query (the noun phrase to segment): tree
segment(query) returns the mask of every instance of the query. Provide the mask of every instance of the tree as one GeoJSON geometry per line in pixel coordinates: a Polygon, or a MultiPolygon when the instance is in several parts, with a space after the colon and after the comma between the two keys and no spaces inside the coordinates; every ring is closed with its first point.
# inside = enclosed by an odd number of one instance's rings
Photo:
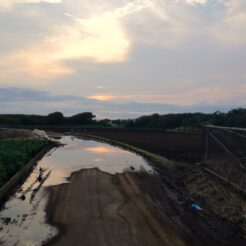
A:
{"type": "Polygon", "coordinates": [[[32,118],[27,116],[24,116],[20,118],[20,124],[23,125],[32,125],[33,123],[33,119],[32,118]]]}
{"type": "Polygon", "coordinates": [[[47,123],[53,125],[59,125],[63,124],[65,119],[64,118],[63,114],[60,112],[56,112],[48,114],[47,119],[47,123]]]}
{"type": "Polygon", "coordinates": [[[75,115],[71,117],[71,120],[73,124],[81,125],[88,124],[92,124],[95,117],[95,115],[94,115],[90,112],[83,112],[85,113],[80,113],[75,115]]]}

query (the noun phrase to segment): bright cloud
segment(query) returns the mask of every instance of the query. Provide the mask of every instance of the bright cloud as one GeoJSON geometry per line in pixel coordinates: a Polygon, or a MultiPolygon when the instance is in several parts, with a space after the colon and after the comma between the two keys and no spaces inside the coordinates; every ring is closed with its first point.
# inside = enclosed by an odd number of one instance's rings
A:
{"type": "Polygon", "coordinates": [[[33,85],[34,86],[47,84],[49,79],[53,78],[57,78],[71,74],[75,71],[71,68],[67,67],[61,62],[51,60],[40,52],[36,52],[36,56],[34,52],[18,52],[20,53],[15,53],[11,55],[1,57],[0,64],[0,74],[1,72],[0,84],[6,84],[6,81],[18,81],[18,85],[24,77],[25,84],[33,85]]]}
{"type": "Polygon", "coordinates": [[[186,4],[194,5],[199,4],[203,5],[209,2],[207,1],[209,0],[176,0],[176,2],[182,2],[186,4]]]}
{"type": "Polygon", "coordinates": [[[0,0],[0,8],[8,8],[14,6],[16,4],[34,3],[39,3],[43,2],[52,4],[56,4],[62,2],[62,0],[0,0]]]}
{"type": "Polygon", "coordinates": [[[70,27],[70,26],[64,28],[62,33],[57,35],[55,41],[53,37],[48,38],[47,41],[51,40],[52,44],[57,48],[57,52],[53,55],[58,59],[91,59],[97,62],[120,62],[126,59],[128,50],[130,46],[130,43],[118,20],[110,16],[101,16],[85,20],[75,20],[74,26],[70,27]]]}
{"type": "MultiPolygon", "coordinates": [[[[33,43],[31,47],[26,48],[19,52],[11,53],[3,57],[0,63],[0,69],[8,67],[10,72],[12,67],[16,67],[10,75],[27,76],[33,79],[35,76],[43,80],[65,75],[72,73],[73,69],[66,67],[62,61],[71,60],[88,60],[91,62],[105,63],[120,62],[127,60],[128,54],[131,44],[126,32],[121,24],[121,18],[141,10],[148,5],[142,1],[133,1],[121,7],[113,9],[91,17],[85,18],[80,18],[69,13],[65,12],[64,15],[71,19],[69,21],[60,23],[59,25],[55,24],[52,28],[54,34],[41,34],[39,43],[33,43]],[[25,63],[19,63],[22,59],[25,63]]],[[[31,0],[29,1],[18,1],[18,3],[25,3],[30,2],[35,3],[40,1],[31,0]]],[[[46,2],[56,3],[59,1],[53,0],[46,0],[46,2]]],[[[46,16],[42,16],[44,22],[46,16]]],[[[6,76],[10,76],[8,72],[6,76]]],[[[49,29],[52,27],[46,27],[49,29]]]]}
{"type": "Polygon", "coordinates": [[[138,0],[129,3],[122,7],[114,9],[86,19],[75,17],[69,13],[65,14],[74,20],[74,25],[62,28],[62,34],[56,34],[55,37],[50,37],[51,42],[58,48],[57,54],[54,56],[59,59],[73,59],[88,58],[98,62],[121,62],[127,59],[129,49],[131,44],[126,32],[121,23],[121,18],[122,18],[131,14],[139,11],[149,6],[147,2],[138,0]]]}

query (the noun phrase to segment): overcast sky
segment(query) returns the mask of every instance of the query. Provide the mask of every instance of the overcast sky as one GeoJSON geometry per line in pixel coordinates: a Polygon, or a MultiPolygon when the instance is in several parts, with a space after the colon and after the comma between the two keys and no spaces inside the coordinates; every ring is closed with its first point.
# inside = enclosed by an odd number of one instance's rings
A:
{"type": "Polygon", "coordinates": [[[57,110],[62,111],[67,115],[85,111],[93,111],[100,118],[136,117],[142,114],[193,111],[211,112],[219,109],[226,110],[232,107],[246,107],[246,0],[103,0],[0,0],[0,113],[40,113],[44,114],[57,110]]]}

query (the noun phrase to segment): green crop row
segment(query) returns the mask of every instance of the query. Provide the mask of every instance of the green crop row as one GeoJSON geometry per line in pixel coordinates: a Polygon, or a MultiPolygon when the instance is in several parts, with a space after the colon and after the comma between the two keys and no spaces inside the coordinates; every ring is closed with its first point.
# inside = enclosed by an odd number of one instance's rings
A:
{"type": "Polygon", "coordinates": [[[49,144],[49,140],[29,139],[0,139],[0,187],[1,187],[14,175],[22,168],[35,156],[35,154],[41,150],[49,144]]]}

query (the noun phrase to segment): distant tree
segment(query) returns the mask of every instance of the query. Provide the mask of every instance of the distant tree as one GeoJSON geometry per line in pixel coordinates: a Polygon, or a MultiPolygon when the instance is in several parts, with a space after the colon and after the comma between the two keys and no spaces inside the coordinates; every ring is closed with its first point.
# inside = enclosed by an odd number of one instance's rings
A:
{"type": "Polygon", "coordinates": [[[60,112],[56,112],[48,114],[47,119],[47,123],[53,125],[60,125],[64,123],[65,121],[63,114],[60,112]]]}
{"type": "Polygon", "coordinates": [[[216,111],[216,112],[212,114],[210,118],[211,118],[210,121],[211,122],[215,125],[224,126],[226,125],[227,118],[227,114],[219,111],[216,111]]]}
{"type": "Polygon", "coordinates": [[[112,121],[109,119],[102,119],[104,120],[99,120],[98,123],[98,125],[105,126],[107,127],[112,126],[112,121]]]}
{"type": "Polygon", "coordinates": [[[92,124],[95,117],[97,117],[90,112],[83,112],[85,113],[80,113],[75,115],[71,117],[71,120],[73,124],[81,125],[88,124],[92,124]]]}
{"type": "Polygon", "coordinates": [[[233,126],[246,127],[246,109],[242,108],[236,108],[238,109],[233,109],[228,112],[227,117],[226,124],[229,126],[233,126]]]}

